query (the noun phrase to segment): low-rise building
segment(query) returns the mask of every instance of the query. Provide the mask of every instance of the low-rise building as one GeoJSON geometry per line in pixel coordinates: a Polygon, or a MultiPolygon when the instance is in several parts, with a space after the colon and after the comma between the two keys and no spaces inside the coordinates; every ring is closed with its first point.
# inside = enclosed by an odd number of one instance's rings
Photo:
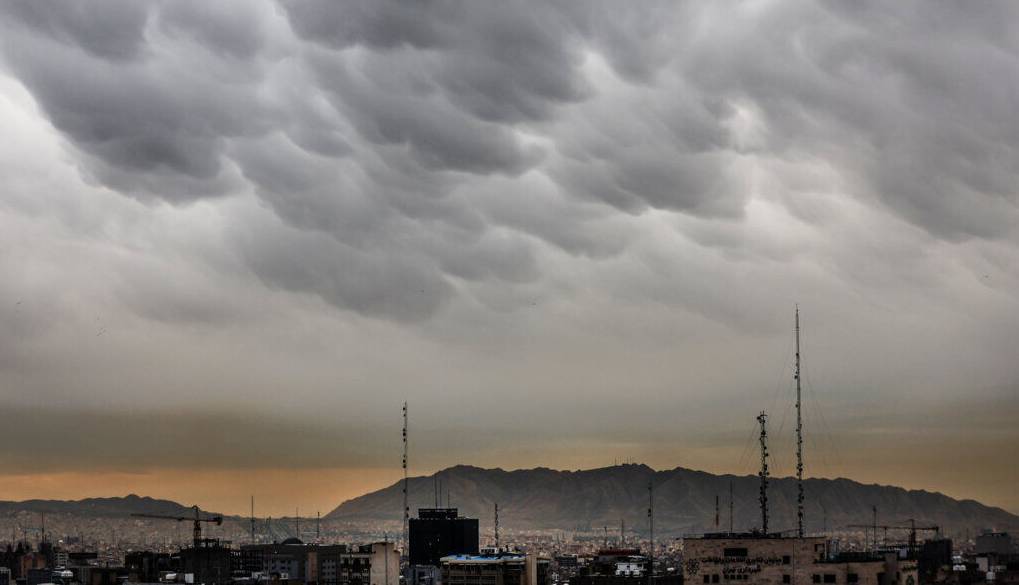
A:
{"type": "Polygon", "coordinates": [[[478,555],[452,555],[441,558],[442,585],[548,585],[548,559],[540,558],[533,554],[527,554],[500,552],[501,553],[478,555]]]}
{"type": "Polygon", "coordinates": [[[339,544],[328,545],[306,544],[294,537],[281,543],[242,545],[239,554],[239,570],[247,575],[258,574],[293,581],[323,585],[398,585],[400,576],[399,555],[393,542],[383,542],[354,546],[339,544]]]}
{"type": "Polygon", "coordinates": [[[685,539],[683,545],[683,579],[688,585],[734,583],[752,585],[918,585],[916,560],[903,558],[898,552],[831,555],[829,541],[823,537],[787,538],[776,535],[723,533],[685,539]]]}

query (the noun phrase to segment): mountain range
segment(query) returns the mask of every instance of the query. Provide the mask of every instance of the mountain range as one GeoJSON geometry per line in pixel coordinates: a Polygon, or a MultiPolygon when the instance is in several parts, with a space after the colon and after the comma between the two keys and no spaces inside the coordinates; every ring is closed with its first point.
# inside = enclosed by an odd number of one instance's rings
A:
{"type": "MultiPolygon", "coordinates": [[[[492,523],[494,503],[499,504],[500,526],[512,529],[608,530],[617,535],[623,524],[636,534],[648,531],[649,483],[653,485],[656,534],[675,535],[730,529],[729,494],[732,485],[732,528],[738,532],[761,526],[760,483],[758,476],[717,475],[683,468],[657,471],[645,465],[628,464],[588,470],[562,471],[544,468],[510,471],[458,465],[429,476],[411,478],[407,484],[412,515],[418,507],[433,507],[438,502],[459,508],[462,515],[480,518],[483,533],[492,523]],[[718,505],[718,523],[716,527],[716,500],[718,505]]],[[[844,529],[851,524],[872,524],[876,506],[879,524],[903,525],[913,518],[918,526],[937,525],[950,535],[988,528],[1001,529],[1019,527],[1019,516],[972,500],[957,500],[939,493],[878,485],[866,485],[847,479],[812,479],[805,479],[805,529],[809,532],[844,529]]],[[[327,515],[326,519],[350,521],[399,521],[402,504],[402,481],[388,487],[344,502],[327,515]]],[[[768,493],[770,531],[793,530],[796,526],[796,480],[788,478],[770,478],[768,493]]]]}
{"type": "MultiPolygon", "coordinates": [[[[653,485],[656,534],[664,537],[729,529],[730,485],[732,492],[732,528],[740,532],[761,526],[759,477],[753,476],[718,475],[682,468],[657,471],[645,465],[626,464],[590,470],[564,471],[542,468],[509,471],[458,465],[430,475],[410,478],[408,499],[413,515],[417,508],[449,505],[458,508],[463,516],[480,518],[482,533],[491,532],[494,503],[499,503],[501,527],[510,530],[607,530],[616,535],[624,524],[628,535],[647,533],[648,485],[653,485]]],[[[847,479],[805,479],[805,527],[808,532],[845,529],[849,524],[872,524],[876,506],[879,524],[903,526],[912,518],[918,526],[938,526],[949,536],[960,536],[987,528],[1019,530],[1019,516],[972,500],[958,500],[939,493],[879,485],[867,485],[847,479]]],[[[0,517],[9,517],[25,512],[88,518],[126,519],[132,513],[191,516],[194,509],[172,501],[132,495],[124,497],[92,498],[75,501],[54,500],[0,501],[0,517]]],[[[374,523],[401,523],[402,481],[391,486],[345,501],[322,519],[334,527],[369,526],[374,523]]],[[[796,481],[791,477],[769,479],[769,531],[788,531],[796,527],[796,481]]],[[[246,527],[246,519],[238,516],[226,519],[246,527]]]]}

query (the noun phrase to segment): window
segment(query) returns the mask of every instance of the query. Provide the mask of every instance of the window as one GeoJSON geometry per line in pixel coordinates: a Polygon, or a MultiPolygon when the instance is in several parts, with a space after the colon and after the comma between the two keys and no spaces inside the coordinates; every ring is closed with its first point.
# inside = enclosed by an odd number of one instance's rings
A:
{"type": "Polygon", "coordinates": [[[836,575],[834,574],[825,574],[824,577],[824,583],[836,583],[836,575]]]}
{"type": "Polygon", "coordinates": [[[813,574],[812,577],[812,582],[815,583],[821,583],[821,576],[818,574],[813,574]]]}
{"type": "Polygon", "coordinates": [[[791,582],[791,575],[787,574],[783,574],[782,578],[782,582],[785,584],[790,584],[791,582]]]}
{"type": "Polygon", "coordinates": [[[857,583],[859,580],[859,575],[856,573],[848,573],[847,576],[847,582],[850,583],[857,583]]]}
{"type": "Polygon", "coordinates": [[[719,583],[720,579],[718,574],[714,574],[713,576],[712,574],[712,583],[719,583]]]}
{"type": "Polygon", "coordinates": [[[786,555],[782,557],[782,562],[785,566],[791,563],[791,557],[788,555],[786,555]]]}
{"type": "Polygon", "coordinates": [[[710,583],[710,575],[706,574],[703,577],[703,582],[706,584],[710,583]]]}
{"type": "Polygon", "coordinates": [[[748,557],[748,548],[724,548],[724,557],[748,557]]]}

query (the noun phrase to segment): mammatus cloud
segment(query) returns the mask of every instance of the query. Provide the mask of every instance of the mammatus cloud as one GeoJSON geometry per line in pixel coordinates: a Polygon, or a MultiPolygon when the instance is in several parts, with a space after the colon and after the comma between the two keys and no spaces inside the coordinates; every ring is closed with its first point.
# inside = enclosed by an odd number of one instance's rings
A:
{"type": "Polygon", "coordinates": [[[887,393],[903,397],[888,417],[965,392],[1016,387],[1019,375],[1008,349],[1019,343],[1019,209],[1018,16],[1008,3],[962,8],[911,3],[531,3],[262,1],[227,3],[104,0],[88,4],[13,2],[0,3],[1,115],[13,140],[0,153],[6,193],[0,204],[1,323],[0,363],[20,404],[124,410],[125,406],[228,409],[241,396],[253,410],[299,418],[379,421],[413,389],[443,421],[442,402],[458,404],[458,416],[523,418],[526,432],[566,441],[547,428],[571,429],[573,416],[633,428],[585,404],[592,400],[652,424],[673,425],[632,405],[627,395],[662,412],[701,411],[686,430],[651,441],[684,440],[726,419],[733,396],[770,396],[793,301],[809,306],[811,357],[833,404],[847,393],[850,407],[887,393]],[[529,418],[532,401],[560,415],[529,418]]]}

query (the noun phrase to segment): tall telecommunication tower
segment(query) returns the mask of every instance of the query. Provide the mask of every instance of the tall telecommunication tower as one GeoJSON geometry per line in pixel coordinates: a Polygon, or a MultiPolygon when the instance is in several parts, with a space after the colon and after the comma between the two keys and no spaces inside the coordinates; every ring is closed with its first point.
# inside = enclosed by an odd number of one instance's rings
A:
{"type": "Polygon", "coordinates": [[[797,475],[797,533],[799,538],[803,538],[804,534],[803,520],[804,516],[803,459],[802,419],[801,412],[801,368],[800,335],[799,313],[797,304],[795,312],[795,371],[796,393],[796,437],[797,449],[796,453],[797,459],[796,469],[797,475]]]}
{"type": "Polygon", "coordinates": [[[407,552],[409,543],[408,529],[409,515],[408,492],[408,405],[405,400],[402,407],[403,423],[402,433],[403,451],[402,462],[403,478],[403,547],[407,552]]]}
{"type": "Polygon", "coordinates": [[[768,533],[768,501],[767,497],[768,479],[768,467],[767,432],[766,427],[767,415],[763,410],[756,418],[760,425],[760,434],[761,466],[759,474],[760,480],[760,494],[759,498],[762,518],[762,531],[766,536],[768,533]]]}

